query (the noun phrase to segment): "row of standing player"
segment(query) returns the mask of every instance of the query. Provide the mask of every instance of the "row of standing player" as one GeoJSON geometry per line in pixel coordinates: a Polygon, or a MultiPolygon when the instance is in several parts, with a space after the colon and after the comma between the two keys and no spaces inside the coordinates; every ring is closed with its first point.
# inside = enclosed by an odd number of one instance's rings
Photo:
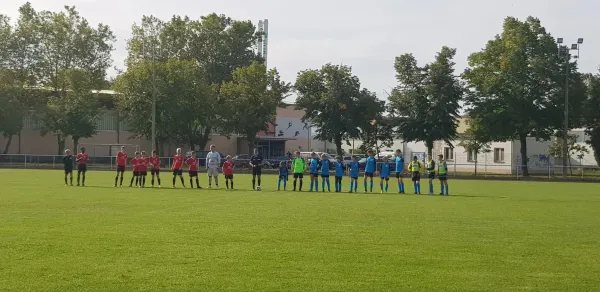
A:
{"type": "MultiPolygon", "coordinates": [[[[131,179],[130,186],[145,187],[147,173],[150,168],[151,177],[151,186],[154,187],[155,177],[158,186],[161,187],[161,180],[160,176],[161,168],[161,161],[155,150],[150,157],[146,157],[144,151],[141,152],[135,151],[135,157],[130,160],[130,164],[133,165],[133,175],[131,179]]],[[[183,170],[184,164],[187,165],[190,183],[190,187],[194,189],[194,180],[198,189],[202,189],[198,176],[199,160],[194,151],[191,152],[191,156],[186,159],[182,153],[181,148],[178,148],[173,158],[173,163],[171,168],[173,176],[172,181],[172,187],[175,188],[177,179],[179,176],[182,185],[185,189],[185,182],[183,176],[183,170]]],[[[220,164],[220,154],[214,150],[216,146],[210,145],[211,151],[208,153],[206,166],[208,171],[209,181],[209,188],[212,187],[212,179],[213,177],[218,188],[218,168],[220,164]],[[210,158],[215,156],[215,159],[210,158]]],[[[116,159],[117,169],[117,173],[114,186],[123,186],[123,176],[127,163],[127,154],[122,146],[121,151],[117,153],[116,159]]],[[[231,156],[227,156],[227,160],[222,167],[226,182],[227,189],[233,188],[233,162],[231,156]]]]}
{"type": "MultiPolygon", "coordinates": [[[[398,182],[398,193],[405,194],[403,178],[404,163],[401,150],[396,150],[395,161],[395,167],[388,161],[388,157],[382,157],[383,162],[377,168],[377,163],[373,151],[368,151],[368,157],[366,163],[364,177],[364,192],[367,193],[367,180],[370,180],[370,192],[373,192],[373,177],[379,174],[380,178],[380,189],[381,193],[388,191],[388,183],[393,170],[396,174],[398,182]]],[[[318,191],[319,187],[318,182],[319,175],[322,179],[321,188],[325,192],[325,185],[330,192],[330,171],[334,171],[335,179],[335,192],[342,192],[342,179],[346,171],[346,167],[342,161],[342,157],[338,155],[336,163],[330,162],[323,153],[320,160],[313,151],[308,166],[311,180],[310,191],[318,191]]],[[[436,174],[436,162],[431,159],[427,161],[425,169],[423,166],[416,156],[415,156],[408,166],[408,173],[410,173],[415,194],[421,194],[420,187],[420,182],[421,170],[425,170],[429,179],[429,193],[431,196],[434,192],[433,182],[436,174]]],[[[300,152],[297,151],[291,165],[291,169],[294,178],[293,185],[293,191],[295,191],[299,181],[299,191],[302,191],[303,175],[307,168],[305,161],[300,156],[300,152]]],[[[443,155],[439,155],[437,165],[437,172],[440,183],[440,195],[449,195],[447,180],[448,169],[447,164],[443,159],[443,155]]],[[[350,193],[357,192],[358,188],[359,166],[356,156],[352,156],[352,161],[348,164],[350,181],[350,193]]],[[[286,191],[289,172],[286,162],[281,162],[279,170],[278,190],[281,190],[281,183],[286,191]]]]}

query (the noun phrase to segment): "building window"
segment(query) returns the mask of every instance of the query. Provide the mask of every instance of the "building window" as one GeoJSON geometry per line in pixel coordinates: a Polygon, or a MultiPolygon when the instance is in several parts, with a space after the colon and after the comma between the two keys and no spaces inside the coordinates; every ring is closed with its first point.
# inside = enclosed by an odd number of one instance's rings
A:
{"type": "Polygon", "coordinates": [[[453,154],[453,148],[449,147],[444,147],[444,159],[447,160],[452,160],[454,159],[453,154]]]}
{"type": "Polygon", "coordinates": [[[477,155],[476,151],[468,151],[467,154],[467,161],[469,162],[473,162],[477,161],[477,155]]]}
{"type": "Polygon", "coordinates": [[[500,162],[500,163],[504,162],[504,148],[494,148],[494,162],[500,162]]]}

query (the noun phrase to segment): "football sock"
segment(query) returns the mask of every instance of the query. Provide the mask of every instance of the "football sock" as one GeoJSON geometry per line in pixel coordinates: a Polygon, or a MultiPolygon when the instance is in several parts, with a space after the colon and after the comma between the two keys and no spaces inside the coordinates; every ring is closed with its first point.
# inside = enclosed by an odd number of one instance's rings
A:
{"type": "Polygon", "coordinates": [[[256,183],[255,179],[252,179],[252,188],[255,189],[256,187],[256,183]]]}
{"type": "Polygon", "coordinates": [[[355,181],[354,184],[354,191],[357,192],[358,185],[358,181],[355,181]]]}
{"type": "Polygon", "coordinates": [[[389,185],[387,181],[385,184],[385,191],[388,192],[388,189],[389,185]]]}
{"type": "Polygon", "coordinates": [[[233,180],[231,180],[230,185],[231,185],[231,189],[235,188],[234,187],[234,183],[233,180]]]}
{"type": "Polygon", "coordinates": [[[157,179],[157,180],[159,187],[161,184],[161,180],[159,176],[157,179]]]}
{"type": "Polygon", "coordinates": [[[380,183],[380,190],[383,191],[383,183],[380,183]]]}
{"type": "Polygon", "coordinates": [[[414,192],[417,193],[418,192],[417,187],[417,186],[416,182],[413,182],[414,192]]]}
{"type": "Polygon", "coordinates": [[[78,171],[77,176],[77,183],[79,186],[80,182],[80,177],[81,173],[82,172],[78,171]]]}
{"type": "Polygon", "coordinates": [[[350,183],[350,191],[352,192],[354,189],[354,183],[352,180],[350,183]]]}
{"type": "Polygon", "coordinates": [[[326,182],[325,179],[323,179],[321,185],[322,191],[325,191],[325,186],[326,182]]]}
{"type": "MultiPolygon", "coordinates": [[[[214,178],[215,184],[218,188],[218,178],[216,175],[214,178]]],[[[259,184],[260,186],[260,183],[259,184]]]]}
{"type": "Polygon", "coordinates": [[[189,179],[190,185],[193,189],[193,179],[191,178],[189,179]]]}
{"type": "Polygon", "coordinates": [[[261,184],[261,180],[259,177],[258,181],[258,185],[260,188],[261,184]]]}
{"type": "MultiPolygon", "coordinates": [[[[184,179],[181,175],[180,178],[183,188],[184,187],[185,187],[184,179]]],[[[193,188],[193,185],[192,186],[193,188]]]]}
{"type": "Polygon", "coordinates": [[[434,188],[433,183],[430,183],[429,186],[429,192],[432,193],[434,192],[434,188]]]}
{"type": "Polygon", "coordinates": [[[73,185],[73,178],[72,174],[69,178],[70,180],[70,184],[73,185]]]}
{"type": "Polygon", "coordinates": [[[123,176],[121,173],[120,180],[120,184],[122,187],[123,181],[123,176]]]}
{"type": "Polygon", "coordinates": [[[118,184],[118,179],[119,177],[118,174],[115,178],[115,184],[114,182],[115,186],[118,184]]]}
{"type": "Polygon", "coordinates": [[[135,179],[135,177],[132,177],[130,182],[130,186],[133,186],[133,183],[135,179]]]}
{"type": "Polygon", "coordinates": [[[364,190],[366,193],[367,189],[367,181],[365,178],[364,183],[364,190]]]}
{"type": "Polygon", "coordinates": [[[210,176],[208,177],[209,181],[209,188],[212,184],[212,176],[210,176]]]}
{"type": "Polygon", "coordinates": [[[86,176],[84,172],[82,175],[82,184],[85,185],[86,176]]]}
{"type": "Polygon", "coordinates": [[[301,178],[299,185],[299,191],[303,190],[302,189],[303,184],[303,180],[301,178]]]}
{"type": "Polygon", "coordinates": [[[420,183],[417,183],[417,192],[420,193],[421,193],[420,187],[420,183]]]}
{"type": "Polygon", "coordinates": [[[297,182],[296,179],[293,181],[293,191],[296,191],[297,182]]]}
{"type": "Polygon", "coordinates": [[[174,174],[172,181],[172,185],[175,186],[176,181],[176,177],[174,174]]]}
{"type": "MultiPolygon", "coordinates": [[[[200,188],[199,182],[199,178],[197,176],[196,179],[196,184],[197,188],[200,188]]],[[[191,186],[193,186],[192,184],[191,186]]]]}
{"type": "Polygon", "coordinates": [[[68,183],[67,176],[65,175],[64,179],[65,185],[68,183]]]}
{"type": "Polygon", "coordinates": [[[370,192],[373,192],[373,189],[374,183],[371,179],[370,184],[370,192]]]}
{"type": "MultiPolygon", "coordinates": [[[[146,176],[142,176],[141,179],[141,186],[145,186],[146,178],[146,176]]],[[[85,181],[85,176],[84,179],[85,181]]]]}
{"type": "Polygon", "coordinates": [[[401,188],[401,192],[405,192],[404,183],[402,183],[400,184],[401,188]]]}
{"type": "Polygon", "coordinates": [[[328,191],[329,193],[330,191],[330,182],[329,178],[327,178],[326,183],[328,191]]]}
{"type": "Polygon", "coordinates": [[[401,183],[398,183],[398,192],[402,192],[402,187],[401,183]]]}
{"type": "Polygon", "coordinates": [[[229,189],[229,182],[226,178],[226,188],[229,189]]]}
{"type": "Polygon", "coordinates": [[[283,179],[279,178],[277,186],[279,191],[281,184],[281,180],[283,179]]]}
{"type": "Polygon", "coordinates": [[[314,182],[315,181],[311,179],[310,188],[310,192],[314,191],[313,190],[314,182]]]}
{"type": "Polygon", "coordinates": [[[449,193],[449,189],[447,183],[445,186],[445,194],[448,195],[449,193]]]}
{"type": "Polygon", "coordinates": [[[287,186],[287,179],[285,179],[283,180],[284,186],[284,190],[286,190],[287,186]]]}

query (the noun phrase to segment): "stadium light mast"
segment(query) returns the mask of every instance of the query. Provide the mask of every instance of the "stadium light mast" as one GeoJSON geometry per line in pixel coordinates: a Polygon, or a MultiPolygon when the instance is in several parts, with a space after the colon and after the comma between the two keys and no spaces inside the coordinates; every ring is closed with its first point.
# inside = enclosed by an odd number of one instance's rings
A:
{"type": "Polygon", "coordinates": [[[577,61],[579,58],[580,47],[583,43],[583,38],[578,38],[576,44],[572,44],[571,46],[563,45],[563,38],[557,38],[559,56],[564,57],[565,75],[565,101],[564,116],[562,150],[562,175],[565,179],[567,175],[567,167],[570,157],[568,149],[568,134],[569,126],[568,122],[569,114],[569,66],[571,58],[572,57],[577,61]],[[571,51],[576,51],[576,55],[571,55],[571,51]]]}

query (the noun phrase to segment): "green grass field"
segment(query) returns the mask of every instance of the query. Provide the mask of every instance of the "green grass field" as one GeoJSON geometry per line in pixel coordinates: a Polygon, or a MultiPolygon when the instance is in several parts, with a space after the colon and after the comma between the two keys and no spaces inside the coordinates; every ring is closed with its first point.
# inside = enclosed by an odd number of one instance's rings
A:
{"type": "MultiPolygon", "coordinates": [[[[250,176],[236,175],[237,191],[218,190],[113,188],[113,172],[88,172],[87,187],[63,187],[62,171],[4,170],[0,175],[0,291],[400,291],[600,291],[600,186],[596,184],[483,181],[450,181],[450,197],[397,195],[395,183],[388,194],[309,193],[276,192],[276,176],[264,176],[262,192],[250,191],[250,176]]],[[[165,172],[162,185],[170,185],[170,178],[165,172]]],[[[406,189],[412,192],[412,183],[406,189]]]]}

